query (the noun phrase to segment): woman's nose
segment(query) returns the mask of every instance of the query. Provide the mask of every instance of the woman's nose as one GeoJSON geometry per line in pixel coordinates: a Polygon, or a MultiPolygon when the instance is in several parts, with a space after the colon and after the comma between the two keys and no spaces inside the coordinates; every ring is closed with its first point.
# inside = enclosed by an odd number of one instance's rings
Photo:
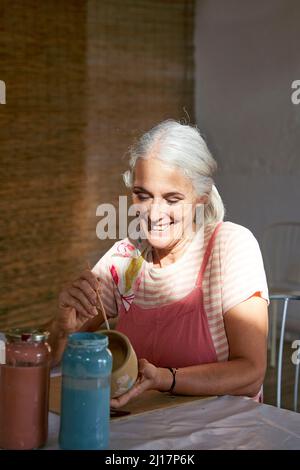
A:
{"type": "Polygon", "coordinates": [[[149,218],[151,223],[154,223],[159,221],[162,216],[162,208],[161,204],[157,203],[158,202],[154,202],[150,205],[149,212],[149,218]]]}

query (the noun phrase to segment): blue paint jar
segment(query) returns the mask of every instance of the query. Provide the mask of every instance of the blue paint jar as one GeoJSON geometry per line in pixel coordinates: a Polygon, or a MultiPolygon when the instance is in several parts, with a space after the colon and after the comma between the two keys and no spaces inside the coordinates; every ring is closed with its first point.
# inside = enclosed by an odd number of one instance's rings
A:
{"type": "Polygon", "coordinates": [[[91,333],[74,333],[69,336],[68,343],[63,355],[62,366],[62,384],[61,417],[59,439],[59,444],[62,449],[86,449],[90,450],[107,449],[109,441],[110,397],[110,381],[112,366],[112,356],[108,348],[108,339],[106,335],[91,333]]]}

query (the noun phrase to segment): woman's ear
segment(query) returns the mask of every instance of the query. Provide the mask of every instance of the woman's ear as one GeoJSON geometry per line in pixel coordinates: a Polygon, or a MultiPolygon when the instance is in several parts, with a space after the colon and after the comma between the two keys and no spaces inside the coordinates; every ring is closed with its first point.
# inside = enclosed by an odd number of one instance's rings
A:
{"type": "Polygon", "coordinates": [[[198,196],[196,200],[196,204],[207,204],[208,200],[208,196],[206,195],[201,195],[203,196],[198,196]]]}

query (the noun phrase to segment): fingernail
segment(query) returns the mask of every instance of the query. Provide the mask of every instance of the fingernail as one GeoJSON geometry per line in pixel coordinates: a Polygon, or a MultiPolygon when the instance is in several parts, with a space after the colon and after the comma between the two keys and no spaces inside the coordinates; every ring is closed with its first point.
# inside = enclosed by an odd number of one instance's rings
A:
{"type": "Polygon", "coordinates": [[[95,306],[94,309],[95,315],[98,315],[99,313],[97,308],[95,306]]]}

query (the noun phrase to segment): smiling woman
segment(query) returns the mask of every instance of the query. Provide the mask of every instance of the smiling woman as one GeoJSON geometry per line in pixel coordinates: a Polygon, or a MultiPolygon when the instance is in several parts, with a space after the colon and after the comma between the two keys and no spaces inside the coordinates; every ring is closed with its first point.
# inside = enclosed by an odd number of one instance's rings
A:
{"type": "Polygon", "coordinates": [[[115,407],[123,406],[128,400],[148,389],[191,395],[245,395],[259,399],[266,365],[267,312],[268,292],[262,258],[257,241],[249,230],[239,225],[224,221],[224,206],[213,181],[216,164],[198,130],[194,127],[166,120],[146,133],[131,150],[130,168],[124,175],[125,184],[131,188],[140,226],[140,237],[136,240],[126,238],[118,242],[101,258],[92,271],[86,271],[60,294],[60,310],[52,326],[52,344],[55,355],[54,360],[59,360],[63,347],[65,334],[76,329],[95,330],[103,320],[97,309],[96,290],[101,286],[103,302],[108,316],[117,317],[116,329],[128,336],[139,358],[139,379],[131,390],[110,403],[115,407]],[[204,208],[202,221],[196,220],[198,205],[204,208]]]}
{"type": "Polygon", "coordinates": [[[139,160],[136,165],[135,172],[135,180],[133,190],[133,201],[138,208],[141,228],[141,235],[154,249],[155,257],[159,249],[161,254],[156,259],[161,262],[164,257],[162,253],[166,253],[166,261],[175,257],[170,255],[176,251],[178,257],[191,237],[194,227],[189,223],[193,220],[190,216],[194,214],[197,202],[200,204],[203,199],[195,194],[192,183],[180,172],[176,168],[171,168],[158,159],[150,156],[147,160],[139,160]]]}

